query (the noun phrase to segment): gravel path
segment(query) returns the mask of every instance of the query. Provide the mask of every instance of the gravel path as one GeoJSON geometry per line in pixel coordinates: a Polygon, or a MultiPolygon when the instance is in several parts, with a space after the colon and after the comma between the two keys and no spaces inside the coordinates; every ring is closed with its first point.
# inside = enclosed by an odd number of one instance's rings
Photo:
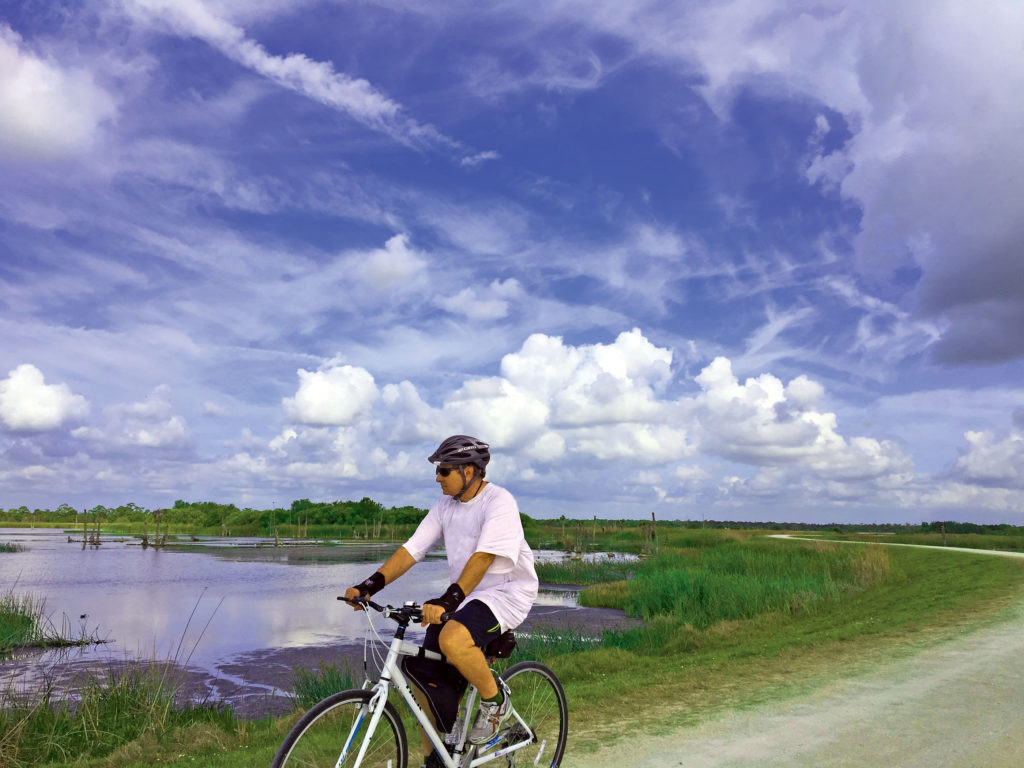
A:
{"type": "MultiPolygon", "coordinates": [[[[733,713],[661,737],[627,739],[594,755],[566,756],[565,768],[588,766],[634,766],[638,768],[783,768],[1008,768],[1024,765],[1024,609],[1022,605],[1013,619],[929,649],[913,657],[885,664],[866,675],[833,683],[811,695],[733,713]]],[[[965,553],[1020,557],[1024,554],[976,550],[957,550],[965,553]]]]}

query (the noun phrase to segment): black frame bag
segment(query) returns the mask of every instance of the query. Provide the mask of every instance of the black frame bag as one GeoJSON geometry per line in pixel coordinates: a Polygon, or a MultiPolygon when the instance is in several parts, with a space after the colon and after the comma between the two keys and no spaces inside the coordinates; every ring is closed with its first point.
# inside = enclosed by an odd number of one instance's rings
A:
{"type": "Polygon", "coordinates": [[[421,647],[419,655],[402,657],[401,667],[404,674],[425,695],[439,730],[447,733],[453,728],[458,712],[459,705],[468,684],[466,680],[454,666],[444,661],[426,658],[421,647]]]}

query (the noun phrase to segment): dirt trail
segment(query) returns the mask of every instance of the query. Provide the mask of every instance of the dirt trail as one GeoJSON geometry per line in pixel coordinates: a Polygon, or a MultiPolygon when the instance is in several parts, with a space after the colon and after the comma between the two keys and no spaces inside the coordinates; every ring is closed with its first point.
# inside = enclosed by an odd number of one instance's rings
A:
{"type": "MultiPolygon", "coordinates": [[[[663,736],[628,739],[595,754],[565,757],[565,767],[602,766],[716,768],[1006,768],[1024,765],[1024,606],[1020,606],[1012,619],[880,667],[868,674],[830,684],[814,694],[719,716],[704,723],[663,736]]],[[[966,554],[992,554],[1021,557],[1021,553],[961,550],[966,554]]]]}

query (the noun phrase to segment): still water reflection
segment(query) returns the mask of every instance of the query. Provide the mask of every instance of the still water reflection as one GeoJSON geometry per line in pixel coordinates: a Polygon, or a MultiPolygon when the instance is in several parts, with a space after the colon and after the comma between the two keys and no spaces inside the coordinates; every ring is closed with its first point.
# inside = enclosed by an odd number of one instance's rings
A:
{"type": "MultiPolygon", "coordinates": [[[[225,540],[182,549],[144,549],[133,539],[108,539],[98,547],[82,547],[81,541],[69,542],[65,531],[0,528],[0,541],[19,543],[25,551],[0,554],[0,589],[45,599],[45,612],[55,626],[77,634],[83,627],[110,642],[85,652],[98,657],[189,660],[191,665],[210,670],[247,651],[361,640],[366,623],[335,598],[349,586],[365,578],[369,567],[378,565],[396,545],[371,545],[255,547],[252,541],[225,540]]],[[[385,602],[422,601],[440,594],[449,583],[448,569],[441,553],[435,553],[399,582],[380,593],[385,602]]],[[[576,597],[573,592],[543,591],[539,604],[573,605],[576,597]]],[[[25,663],[10,661],[1,665],[9,681],[16,666],[24,672],[25,663]]]]}

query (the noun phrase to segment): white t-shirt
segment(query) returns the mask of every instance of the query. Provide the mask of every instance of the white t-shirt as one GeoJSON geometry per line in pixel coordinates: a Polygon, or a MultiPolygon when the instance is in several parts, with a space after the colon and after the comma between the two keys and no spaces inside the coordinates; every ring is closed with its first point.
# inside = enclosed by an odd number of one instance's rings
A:
{"type": "Polygon", "coordinates": [[[457,581],[470,557],[477,552],[495,554],[494,560],[475,589],[466,596],[466,601],[479,600],[488,606],[500,623],[503,631],[514,628],[525,619],[537,596],[538,580],[534,567],[533,553],[525,539],[517,504],[510,492],[490,482],[477,496],[464,503],[445,496],[431,508],[413,535],[403,546],[418,563],[439,539],[443,537],[452,582],[457,581]]]}

